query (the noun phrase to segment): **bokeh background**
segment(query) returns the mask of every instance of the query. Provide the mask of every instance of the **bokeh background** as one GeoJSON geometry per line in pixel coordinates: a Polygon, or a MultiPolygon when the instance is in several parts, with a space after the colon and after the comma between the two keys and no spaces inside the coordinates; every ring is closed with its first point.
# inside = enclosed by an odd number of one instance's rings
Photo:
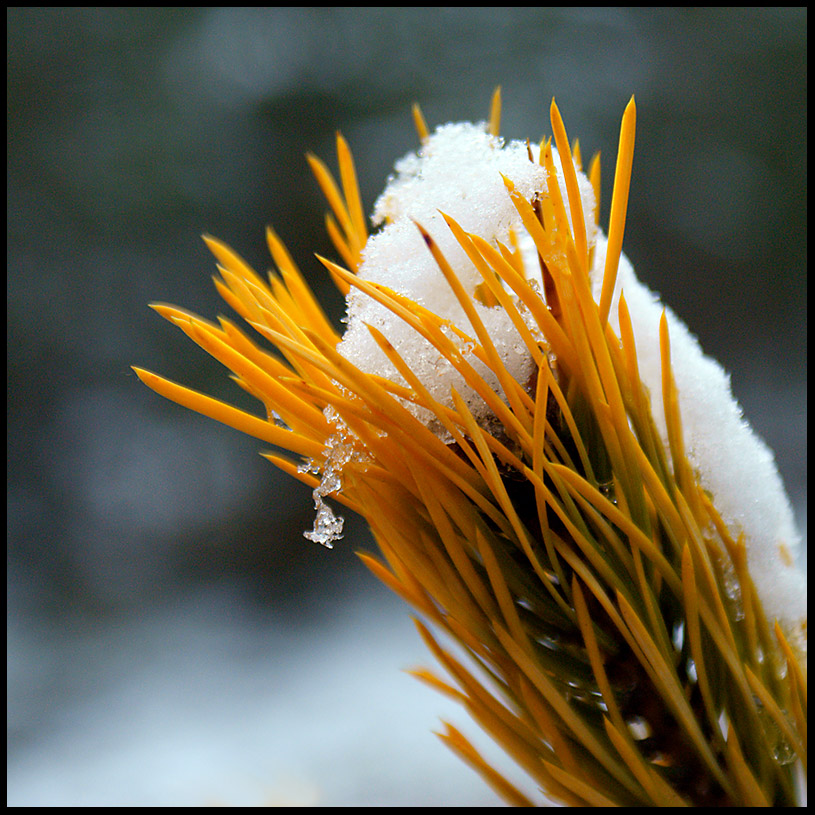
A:
{"type": "Polygon", "coordinates": [[[302,538],[314,515],[309,490],[279,474],[257,455],[260,444],[164,401],[140,385],[128,365],[138,364],[240,404],[249,404],[220,368],[145,305],[155,299],[181,304],[210,317],[225,311],[209,279],[214,265],[199,237],[205,231],[223,238],[260,270],[268,267],[262,229],[272,223],[338,321],[343,309],[312,253],[333,254],[321,228],[325,206],[303,158],[311,150],[334,164],[333,135],[341,129],[354,149],[365,204],[369,210],[397,158],[416,146],[409,106],[418,100],[429,123],[485,118],[493,87],[503,87],[505,136],[538,138],[549,131],[547,105],[555,94],[571,136],[579,135],[585,155],[602,150],[606,222],[620,116],[632,92],[638,104],[638,133],[625,248],[642,279],[658,290],[732,374],[733,388],[755,428],[772,447],[806,533],[806,11],[801,9],[251,8],[9,9],[7,13],[8,397],[8,805],[494,805],[497,799],[430,734],[443,715],[478,739],[467,716],[399,670],[429,662],[405,609],[370,577],[352,553],[373,546],[362,524],[348,517],[345,538],[331,552],[302,538]]]}

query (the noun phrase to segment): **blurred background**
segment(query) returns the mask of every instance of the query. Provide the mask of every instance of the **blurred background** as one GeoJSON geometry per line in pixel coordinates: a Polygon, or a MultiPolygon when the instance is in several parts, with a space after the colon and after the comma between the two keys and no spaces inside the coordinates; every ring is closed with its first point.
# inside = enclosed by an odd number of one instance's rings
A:
{"type": "Polygon", "coordinates": [[[312,253],[334,254],[322,230],[324,203],[303,156],[311,150],[335,166],[333,134],[340,129],[353,148],[368,211],[398,157],[417,146],[409,106],[418,100],[429,124],[486,118],[492,89],[503,86],[503,135],[536,139],[549,132],[548,104],[555,95],[571,137],[579,136],[585,157],[603,151],[605,225],[621,114],[632,92],[638,101],[638,131],[625,248],[642,280],[658,291],[728,370],[746,415],[772,448],[806,534],[806,10],[797,9],[217,8],[9,9],[7,13],[8,397],[8,804],[14,806],[137,805],[495,805],[498,799],[430,733],[447,717],[493,754],[466,715],[400,670],[430,662],[403,606],[369,575],[353,554],[374,547],[362,523],[346,516],[346,536],[331,552],[301,537],[314,520],[311,495],[259,458],[261,444],[165,401],[140,385],[128,366],[135,363],[241,405],[252,406],[222,369],[146,306],[155,299],[183,305],[209,318],[226,311],[209,280],[215,266],[199,236],[204,231],[224,239],[260,271],[268,268],[263,229],[272,223],[337,321],[344,309],[312,253]]]}

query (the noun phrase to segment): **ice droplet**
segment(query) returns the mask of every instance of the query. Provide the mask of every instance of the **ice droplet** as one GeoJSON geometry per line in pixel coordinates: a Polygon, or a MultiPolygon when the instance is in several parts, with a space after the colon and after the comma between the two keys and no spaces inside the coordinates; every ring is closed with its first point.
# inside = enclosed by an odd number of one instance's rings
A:
{"type": "Polygon", "coordinates": [[[773,752],[774,757],[778,764],[783,766],[791,763],[796,760],[797,757],[789,742],[780,735],[774,747],[773,752]]]}
{"type": "Polygon", "coordinates": [[[731,563],[724,564],[723,575],[725,593],[732,603],[734,619],[739,622],[744,619],[744,611],[741,585],[735,570],[731,563]]]}
{"type": "Polygon", "coordinates": [[[304,537],[322,545],[329,549],[333,548],[333,542],[342,538],[342,534],[344,523],[344,517],[335,515],[331,507],[325,503],[318,487],[313,491],[316,513],[313,529],[303,533],[304,537]]]}
{"type": "Polygon", "coordinates": [[[303,532],[304,537],[328,548],[333,548],[333,542],[342,538],[344,518],[335,514],[331,507],[324,500],[327,496],[338,494],[342,489],[342,469],[351,460],[362,462],[368,460],[364,450],[357,449],[358,441],[335,408],[329,405],[324,412],[326,419],[338,429],[329,437],[324,448],[325,461],[320,465],[310,459],[297,469],[301,472],[320,474],[320,482],[312,493],[316,514],[312,530],[303,532]]]}
{"type": "Polygon", "coordinates": [[[768,740],[772,746],[773,756],[777,763],[783,766],[791,763],[796,760],[796,753],[781,731],[775,720],[769,713],[759,699],[754,697],[760,720],[768,740]]]}
{"type": "Polygon", "coordinates": [[[333,462],[329,458],[323,466],[321,480],[312,493],[316,514],[312,530],[303,532],[304,537],[328,548],[333,548],[333,542],[342,538],[344,518],[336,515],[328,504],[324,500],[325,496],[339,492],[341,488],[341,478],[339,472],[335,470],[333,462]]]}

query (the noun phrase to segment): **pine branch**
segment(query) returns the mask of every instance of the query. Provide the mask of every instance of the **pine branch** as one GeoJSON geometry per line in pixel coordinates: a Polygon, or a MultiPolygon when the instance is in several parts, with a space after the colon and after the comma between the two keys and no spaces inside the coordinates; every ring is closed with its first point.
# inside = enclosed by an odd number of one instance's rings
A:
{"type": "MultiPolygon", "coordinates": [[[[340,184],[313,155],[308,160],[332,210],[326,226],[346,267],[321,259],[349,305],[349,327],[339,338],[279,238],[270,229],[266,238],[279,271],[267,283],[229,248],[207,237],[219,265],[218,291],[274,352],[223,319],[217,325],[168,305],[155,308],[232,371],[235,382],[262,401],[267,418],[259,418],[137,368],[143,382],[167,397],[301,457],[300,463],[271,452],[266,458],[313,488],[318,519],[308,537],[331,547],[342,525],[324,499],[331,496],[368,520],[382,556],[359,555],[372,573],[419,612],[418,631],[453,683],[421,669],[417,678],[459,702],[545,794],[573,806],[792,806],[800,799],[799,767],[806,768],[805,603],[778,604],[756,564],[769,562],[787,586],[806,585],[792,565],[787,503],[762,445],[742,426],[722,376],[667,310],[654,320],[654,303],[621,253],[631,175],[636,113],[632,99],[623,117],[607,241],[597,227],[599,160],[584,177],[579,145],[571,146],[555,102],[550,109],[555,144],[505,146],[498,138],[501,100],[495,92],[487,130],[453,124],[432,135],[418,107],[414,112],[426,175],[409,162],[375,207],[382,231],[368,235],[349,146],[337,135],[340,184]],[[729,472],[697,440],[736,426],[734,443],[754,463],[749,496],[731,495],[721,487],[729,472]],[[706,369],[711,389],[728,401],[724,410],[683,424],[683,411],[707,396],[688,382],[688,365],[706,369]],[[441,167],[444,184],[435,193],[461,211],[437,213],[437,200],[415,221],[405,201],[441,167]],[[776,527],[733,523],[732,501],[759,505],[776,527]],[[458,164],[469,149],[485,166],[475,185],[450,198],[468,170],[458,164]],[[491,163],[499,154],[513,170],[502,177],[491,163]],[[399,271],[401,262],[417,264],[418,278],[399,271]],[[457,645],[456,653],[431,632],[430,625],[457,645]],[[472,216],[481,223],[481,233],[463,223],[472,216]]],[[[532,806],[534,799],[488,764],[456,728],[447,723],[439,737],[511,805],[532,806]]],[[[429,202],[419,196],[409,200],[418,211],[429,202]]]]}

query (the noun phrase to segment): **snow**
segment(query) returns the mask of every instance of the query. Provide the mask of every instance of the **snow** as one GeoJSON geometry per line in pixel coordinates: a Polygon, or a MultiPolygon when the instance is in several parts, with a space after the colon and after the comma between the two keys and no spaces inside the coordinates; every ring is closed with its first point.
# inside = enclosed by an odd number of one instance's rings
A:
{"type": "MultiPolygon", "coordinates": [[[[538,146],[530,146],[534,160],[530,162],[527,144],[516,140],[505,146],[501,139],[488,135],[485,126],[466,123],[444,125],[426,141],[418,155],[411,153],[396,164],[396,173],[375,205],[373,221],[385,227],[370,238],[364,250],[359,274],[362,279],[381,283],[447,319],[475,338],[475,333],[418,230],[416,222],[429,232],[470,296],[482,279],[442,219],[442,212],[456,220],[463,229],[493,242],[509,243],[510,227],[523,234],[521,221],[505,187],[502,175],[510,178],[520,193],[531,199],[536,190],[546,189],[546,171],[539,163],[538,146]]],[[[337,350],[364,371],[378,373],[402,384],[406,383],[376,344],[365,326],[367,322],[382,331],[436,400],[452,408],[451,387],[462,396],[477,419],[486,420],[490,412],[485,404],[464,382],[453,366],[409,325],[354,288],[347,298],[348,328],[337,350]]],[[[533,371],[531,358],[520,352],[519,336],[503,309],[489,308],[476,301],[475,307],[508,370],[517,381],[526,382],[533,371]]],[[[495,374],[468,354],[468,344],[459,347],[466,359],[498,394],[501,390],[495,374]]],[[[585,176],[580,184],[584,211],[592,212],[595,195],[585,176]]],[[[559,158],[553,149],[556,169],[561,173],[559,158]]]]}

